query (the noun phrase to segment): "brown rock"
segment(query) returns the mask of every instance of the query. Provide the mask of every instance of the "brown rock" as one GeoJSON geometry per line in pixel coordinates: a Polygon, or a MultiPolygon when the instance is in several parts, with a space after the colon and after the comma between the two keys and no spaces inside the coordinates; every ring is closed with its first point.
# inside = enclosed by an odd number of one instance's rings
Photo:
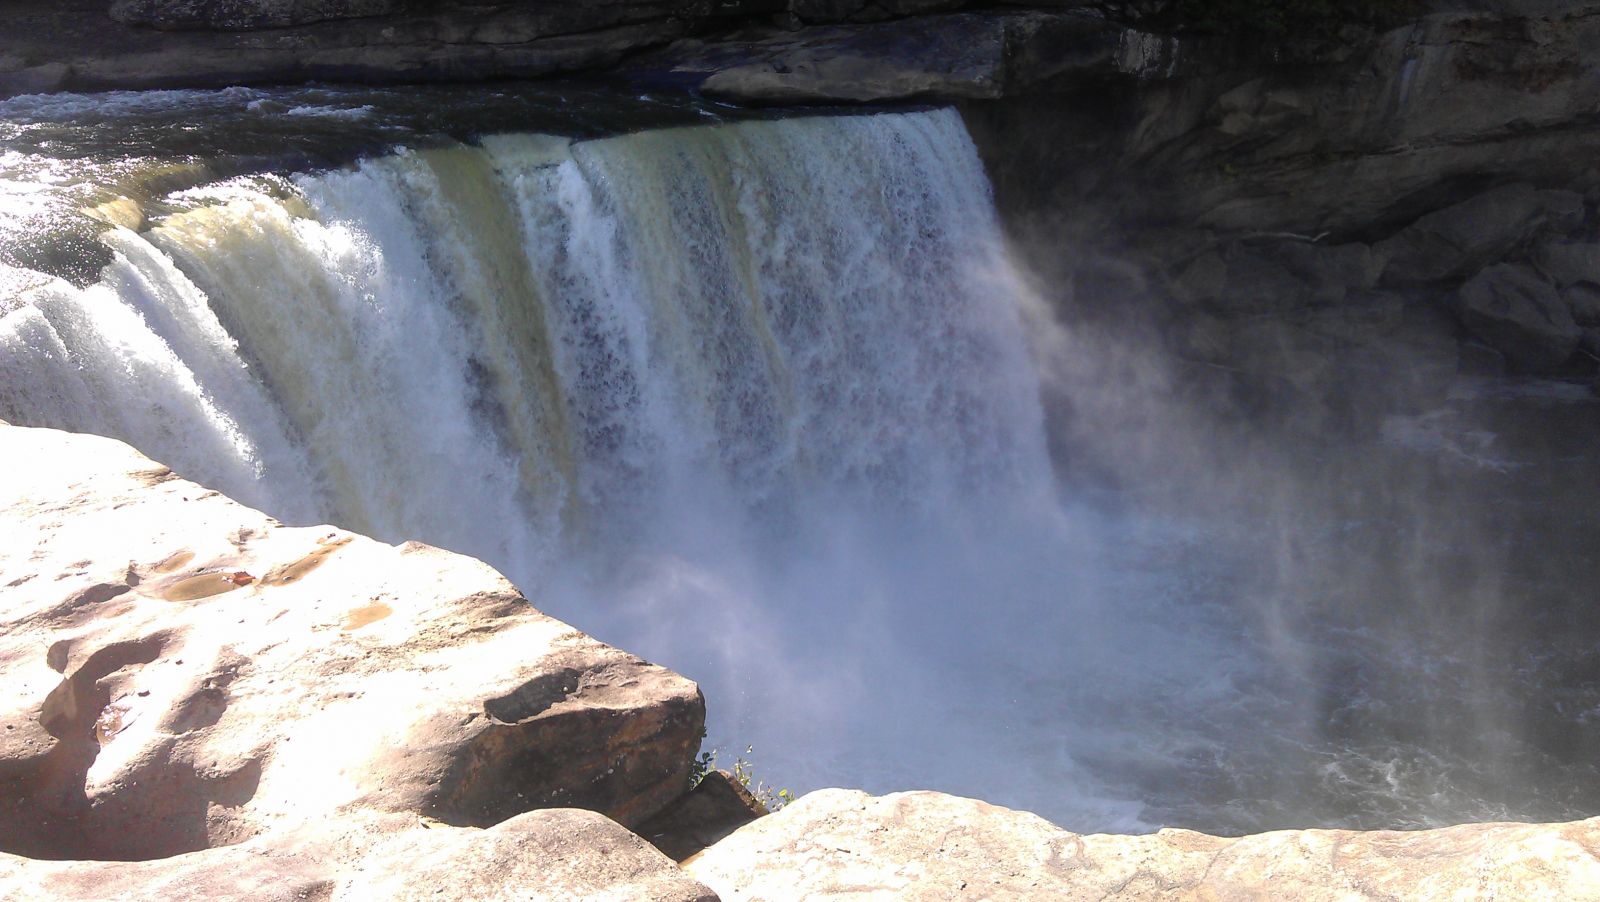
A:
{"type": "Polygon", "coordinates": [[[768,813],[767,808],[727,771],[718,770],[708,773],[694,789],[638,828],[638,832],[660,850],[675,860],[683,860],[720,840],[751,821],[768,813]]]}
{"type": "Polygon", "coordinates": [[[632,901],[639,900],[669,900],[685,902],[716,902],[716,894],[690,878],[647,842],[599,814],[582,810],[558,809],[526,813],[484,831],[443,828],[411,831],[386,842],[359,862],[359,877],[349,880],[335,898],[402,900],[469,900],[473,902],[518,902],[532,898],[632,901]]]}
{"type": "Polygon", "coordinates": [[[552,809],[526,813],[488,829],[456,828],[403,815],[352,815],[219,849],[157,861],[137,862],[41,862],[0,854],[0,895],[7,899],[65,902],[150,899],[261,902],[320,900],[429,900],[435,902],[547,899],[683,902],[712,902],[716,896],[635,835],[599,814],[575,809],[552,809]]]}
{"type": "Polygon", "coordinates": [[[1079,835],[1057,828],[1035,815],[936,793],[918,792],[876,797],[847,790],[827,790],[808,795],[781,811],[750,824],[684,864],[686,870],[728,900],[833,899],[1037,899],[1041,900],[1270,899],[1323,900],[1391,899],[1574,899],[1600,896],[1600,819],[1560,825],[1484,824],[1416,832],[1283,831],[1233,840],[1173,829],[1146,836],[1079,835]]]}
{"type": "Polygon", "coordinates": [[[142,859],[216,847],[364,810],[423,815],[456,825],[487,826],[533,808],[583,806],[635,825],[655,813],[683,791],[704,718],[703,702],[693,682],[606,646],[534,610],[502,577],[480,562],[412,542],[397,548],[327,527],[291,528],[191,483],[113,440],[0,426],[0,673],[0,849],[39,857],[142,859]]]}

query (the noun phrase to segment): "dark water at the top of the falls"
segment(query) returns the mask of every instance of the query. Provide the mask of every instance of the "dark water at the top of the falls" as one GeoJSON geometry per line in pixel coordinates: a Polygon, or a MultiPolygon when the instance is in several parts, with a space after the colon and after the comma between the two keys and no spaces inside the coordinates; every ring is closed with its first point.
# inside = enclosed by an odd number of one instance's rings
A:
{"type": "MultiPolygon", "coordinates": [[[[982,168],[957,115],[943,110],[846,117],[740,115],[679,99],[620,97],[590,87],[237,90],[11,99],[0,112],[0,418],[120,436],[171,466],[294,523],[330,520],[393,541],[417,537],[499,566],[545,611],[702,682],[723,765],[752,744],[759,777],[777,786],[947,790],[1036,811],[1075,830],[1128,830],[1169,824],[1225,833],[1298,826],[1411,827],[1487,819],[1564,819],[1600,812],[1600,680],[1593,663],[1600,634],[1600,403],[1584,389],[1550,383],[1462,382],[1438,408],[1390,418],[1375,434],[1281,435],[1212,416],[1166,382],[1089,378],[1106,347],[1078,340],[1064,360],[1044,352],[1058,328],[1004,248],[982,168]],[[1059,453],[1118,462],[1135,445],[1160,450],[1112,481],[1056,483],[1048,456],[1040,382],[1061,382],[1082,409],[1126,414],[1087,421],[1059,453]]],[[[1168,365],[1152,350],[1137,361],[1147,375],[1168,365]]]]}

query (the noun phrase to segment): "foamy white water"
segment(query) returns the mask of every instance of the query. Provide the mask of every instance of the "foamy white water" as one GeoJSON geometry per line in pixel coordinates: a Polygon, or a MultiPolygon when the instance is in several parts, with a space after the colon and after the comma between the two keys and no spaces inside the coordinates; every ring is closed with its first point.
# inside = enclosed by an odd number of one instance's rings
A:
{"type": "MultiPolygon", "coordinates": [[[[1046,448],[1038,371],[1054,372],[1100,452],[1126,442],[1158,442],[1174,461],[1173,480],[1195,477],[1205,430],[1158,399],[1162,379],[1097,381],[1094,340],[1050,329],[1005,251],[979,158],[954,111],[938,111],[662,129],[597,140],[520,133],[388,153],[336,169],[210,181],[166,196],[130,195],[114,219],[137,228],[92,226],[85,287],[0,262],[0,419],[122,437],[186,475],[294,523],[332,522],[391,541],[419,539],[489,560],[553,615],[702,682],[721,764],[754,745],[759,777],[790,787],[936,788],[1034,810],[1077,830],[1132,830],[1170,822],[1230,831],[1292,825],[1407,826],[1581,808],[1570,788],[1593,785],[1588,758],[1513,725],[1538,668],[1511,673],[1486,629],[1457,628],[1464,597],[1480,613],[1508,609],[1498,577],[1458,586],[1444,567],[1455,533],[1429,533],[1426,514],[1390,523],[1322,521],[1299,473],[1244,473],[1248,489],[1283,493],[1282,522],[1225,522],[1234,499],[1219,489],[1186,514],[1106,514],[1058,493],[1046,448]],[[1367,532],[1399,541],[1403,568],[1350,575],[1382,557],[1340,545],[1367,532]],[[1420,610],[1420,631],[1369,614],[1420,610]]],[[[249,128],[212,127],[235,143],[297,104],[297,121],[385,132],[393,123],[377,92],[292,100],[256,91],[7,101],[0,124],[24,138],[36,119],[78,117],[96,142],[106,127],[166,131],[188,105],[237,107],[249,128]]],[[[93,162],[96,183],[40,140],[29,154],[0,153],[0,260],[69,207],[97,204],[146,163],[120,158],[93,162]]],[[[76,233],[41,242],[57,256],[76,233]]]]}
{"type": "MultiPolygon", "coordinates": [[[[1060,650],[1002,639],[1041,589],[1029,555],[1064,530],[1045,447],[1036,381],[984,173],[956,113],[945,111],[669,129],[583,143],[545,135],[507,135],[472,145],[393,154],[324,174],[231,181],[168,199],[179,208],[139,234],[116,228],[102,238],[115,254],[100,283],[80,291],[58,281],[21,294],[0,324],[0,416],[124,438],[186,474],[294,522],[328,520],[392,541],[415,538],[477,555],[500,567],[540,604],[602,636],[704,680],[725,763],[747,743],[773,775],[803,788],[835,782],[995,791],[1035,776],[975,777],[975,756],[947,754],[938,743],[979,744],[1016,701],[989,702],[1003,663],[1060,650]],[[1028,553],[994,553],[1021,540],[1028,553]]],[[[1102,811],[1086,778],[1057,792],[1102,811]]],[[[1026,803],[1021,785],[999,795],[1026,803]]]]}

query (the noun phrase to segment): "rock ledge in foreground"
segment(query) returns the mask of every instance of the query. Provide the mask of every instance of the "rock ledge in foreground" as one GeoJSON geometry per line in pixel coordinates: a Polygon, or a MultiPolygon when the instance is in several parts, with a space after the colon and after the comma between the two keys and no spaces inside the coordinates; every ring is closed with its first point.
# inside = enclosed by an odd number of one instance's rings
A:
{"type": "MultiPolygon", "coordinates": [[[[329,527],[292,528],[189,482],[112,439],[0,426],[0,744],[0,851],[47,859],[152,859],[197,852],[164,862],[67,866],[0,855],[0,887],[97,872],[104,887],[145,885],[176,873],[236,875],[240,893],[271,858],[284,884],[343,886],[337,864],[377,854],[408,862],[395,845],[457,848],[477,831],[537,808],[588,808],[629,826],[644,821],[683,793],[704,720],[704,702],[693,682],[596,641],[538,612],[488,565],[418,543],[390,546],[329,527]]],[[[582,829],[638,853],[640,874],[655,868],[704,896],[663,857],[615,824],[595,816],[582,829]]],[[[539,844],[519,830],[513,845],[539,844]]],[[[71,899],[77,881],[52,895],[71,899]]]]}
{"type": "Polygon", "coordinates": [[[1600,899],[1600,819],[1557,825],[1480,824],[1417,832],[1284,831],[1232,839],[1173,829],[1146,836],[1079,835],[1060,829],[1035,815],[938,793],[912,792],[875,797],[857,791],[827,790],[811,793],[776,813],[749,824],[685,863],[687,872],[728,900],[1001,899],[1024,900],[1285,899],[1308,900],[1401,899],[1600,899]]]}

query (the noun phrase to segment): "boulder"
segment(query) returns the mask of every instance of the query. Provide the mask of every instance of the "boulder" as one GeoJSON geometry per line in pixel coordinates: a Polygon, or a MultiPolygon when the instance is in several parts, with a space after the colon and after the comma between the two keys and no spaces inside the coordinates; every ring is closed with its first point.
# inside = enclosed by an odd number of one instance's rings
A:
{"type": "Polygon", "coordinates": [[[1537,249],[1533,257],[1533,264],[1549,281],[1562,288],[1583,284],[1600,287],[1600,243],[1584,241],[1578,242],[1557,240],[1542,243],[1537,249]]]}
{"type": "Polygon", "coordinates": [[[394,547],[329,527],[291,528],[195,484],[110,439],[0,426],[0,673],[0,850],[46,858],[148,859],[228,845],[361,811],[423,816],[457,826],[488,826],[537,807],[582,807],[631,825],[647,819],[683,793],[704,722],[704,703],[693,682],[612,648],[538,612],[502,577],[481,562],[416,543],[394,547]]]}
{"type": "Polygon", "coordinates": [[[646,900],[669,902],[717,902],[714,892],[685,875],[673,862],[636,835],[597,813],[570,808],[528,812],[487,830],[451,829],[411,830],[377,846],[349,869],[341,887],[344,898],[396,900],[460,900],[464,902],[521,902],[532,898],[632,902],[646,900]]]}
{"type": "Polygon", "coordinates": [[[1538,190],[1528,184],[1511,184],[1485,192],[1465,201],[1425,215],[1374,248],[1385,261],[1382,278],[1385,284],[1403,286],[1443,282],[1464,277],[1485,265],[1503,260],[1513,249],[1528,243],[1541,229],[1566,234],[1583,222],[1584,208],[1582,197],[1574,192],[1538,190]]]}
{"type": "Polygon", "coordinates": [[[716,770],[709,773],[688,793],[659,814],[638,828],[639,833],[664,853],[676,860],[685,859],[726,836],[751,821],[768,813],[768,809],[736,778],[727,771],[716,770]]]}
{"type": "Polygon", "coordinates": [[[814,900],[995,898],[1063,902],[1074,900],[1247,899],[1347,900],[1352,899],[1474,899],[1593,898],[1600,894],[1600,819],[1560,825],[1482,824],[1416,832],[1285,831],[1231,839],[1172,829],[1145,836],[1080,835],[1063,830],[1034,815],[948,795],[919,791],[876,797],[854,791],[828,790],[809,794],[783,810],[748,825],[685,863],[685,869],[729,902],[804,898],[814,900]]]}
{"type": "Polygon", "coordinates": [[[1487,268],[1464,284],[1456,295],[1456,311],[1463,324],[1476,336],[1505,355],[1512,365],[1526,371],[1537,373],[1553,372],[1565,363],[1579,343],[1581,331],[1560,294],[1530,266],[1519,264],[1501,264],[1487,268]]]}
{"type": "Polygon", "coordinates": [[[1562,299],[1567,305],[1575,322],[1582,326],[1600,326],[1600,285],[1581,284],[1568,287],[1562,291],[1562,299]]]}

